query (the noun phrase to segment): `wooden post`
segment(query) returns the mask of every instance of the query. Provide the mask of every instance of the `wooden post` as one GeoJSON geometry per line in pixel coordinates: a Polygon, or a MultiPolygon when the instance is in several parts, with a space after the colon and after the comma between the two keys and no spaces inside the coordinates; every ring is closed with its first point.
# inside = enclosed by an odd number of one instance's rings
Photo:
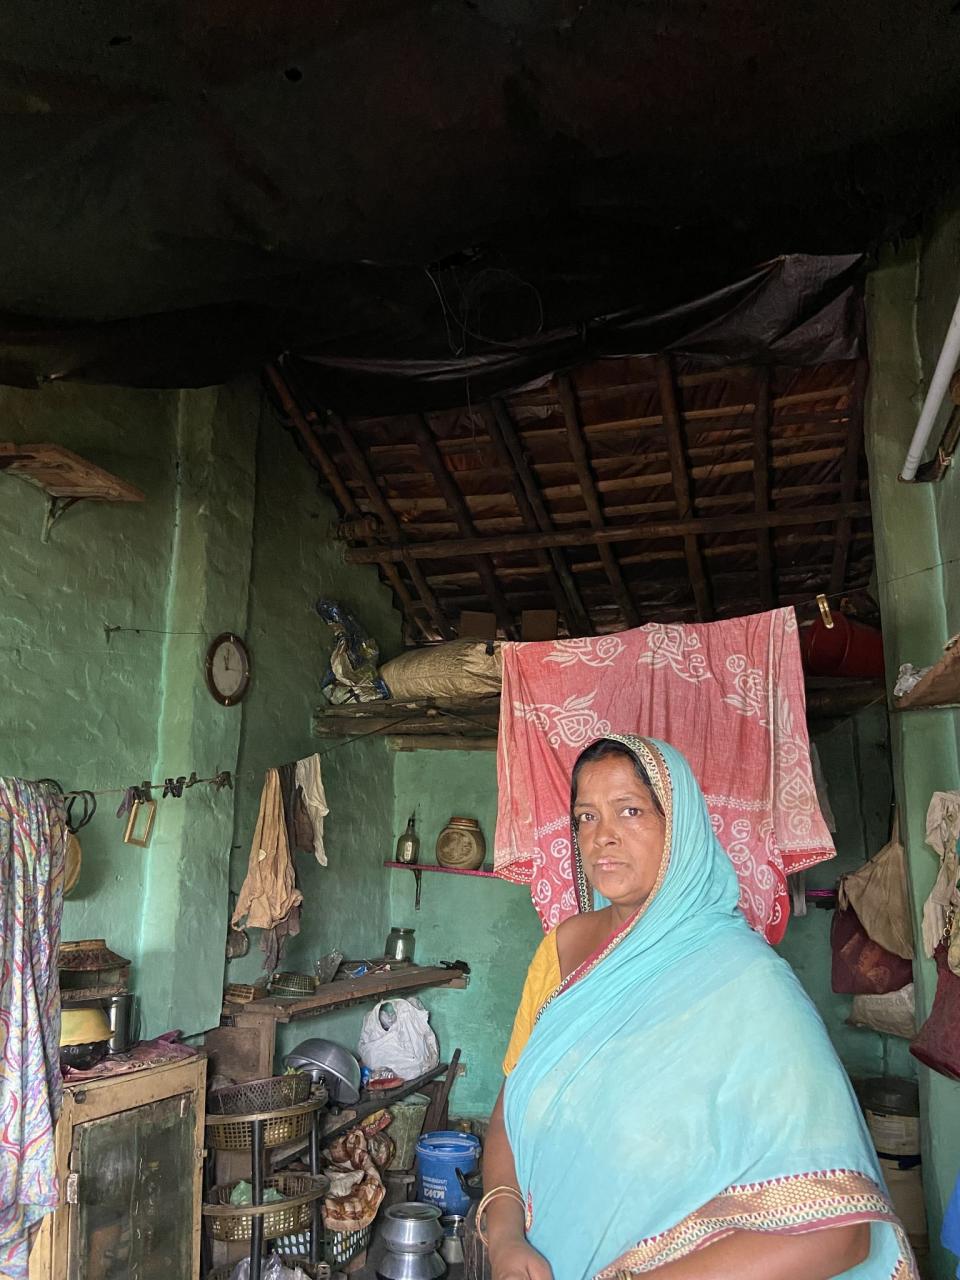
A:
{"type": "MultiPolygon", "coordinates": [[[[694,515],[681,417],[673,370],[669,356],[661,355],[656,360],[658,386],[671,469],[672,480],[679,518],[684,519],[694,515]]],[[[686,562],[699,621],[710,621],[714,616],[710,590],[696,534],[685,534],[683,539],[686,562]]]]}
{"type": "MultiPolygon", "coordinates": [[[[421,451],[422,459],[436,481],[442,497],[453,515],[462,535],[466,538],[475,537],[475,530],[465,498],[449,471],[439,450],[433,432],[421,416],[413,416],[409,421],[412,434],[421,451]]],[[[474,557],[476,569],[506,637],[513,639],[515,635],[515,627],[508,605],[497,580],[491,559],[484,553],[476,553],[474,557]]]]}
{"type": "MultiPolygon", "coordinates": [[[[759,371],[759,378],[753,424],[753,462],[755,509],[759,515],[769,510],[770,487],[769,466],[770,406],[770,377],[768,369],[764,368],[759,371]]],[[[757,529],[756,542],[760,603],[764,610],[773,609],[775,601],[773,563],[770,533],[768,529],[757,529]]]]}
{"type": "MultiPolygon", "coordinates": [[[[856,493],[863,434],[864,402],[867,378],[867,364],[865,359],[860,359],[857,363],[851,394],[852,402],[844,453],[841,478],[841,503],[851,503],[856,493]]],[[[853,520],[847,516],[838,520],[829,589],[832,596],[842,592],[845,584],[853,520]]]]}
{"type": "MultiPolygon", "coordinates": [[[[559,400],[566,426],[568,445],[593,531],[603,531],[605,522],[590,464],[578,408],[571,383],[566,376],[559,376],[556,381],[559,400]]],[[[638,625],[639,618],[612,550],[606,543],[598,543],[600,558],[626,624],[629,628],[638,625]]]]}

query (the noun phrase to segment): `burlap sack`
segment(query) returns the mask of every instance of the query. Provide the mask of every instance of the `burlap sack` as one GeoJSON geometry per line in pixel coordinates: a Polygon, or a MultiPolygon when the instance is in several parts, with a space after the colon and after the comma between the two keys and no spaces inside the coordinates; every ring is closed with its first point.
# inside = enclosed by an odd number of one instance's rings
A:
{"type": "Polygon", "coordinates": [[[471,640],[457,640],[408,651],[384,664],[380,673],[390,689],[393,699],[421,700],[435,698],[470,698],[500,694],[502,683],[502,660],[499,643],[494,644],[492,653],[488,655],[486,642],[471,640]]]}
{"type": "Polygon", "coordinates": [[[912,959],[914,954],[913,938],[904,850],[899,837],[899,820],[896,816],[890,841],[859,870],[842,878],[839,885],[838,902],[841,908],[852,907],[871,940],[903,959],[912,959]]]}

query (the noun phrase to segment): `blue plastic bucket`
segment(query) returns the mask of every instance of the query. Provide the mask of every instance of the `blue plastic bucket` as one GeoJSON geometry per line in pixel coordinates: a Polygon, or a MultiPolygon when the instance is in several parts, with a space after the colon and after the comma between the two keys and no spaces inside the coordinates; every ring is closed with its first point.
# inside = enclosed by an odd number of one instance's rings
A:
{"type": "Polygon", "coordinates": [[[477,1137],[457,1131],[435,1131],[422,1136],[416,1145],[417,1163],[417,1194],[419,1200],[437,1205],[444,1214],[465,1215],[470,1205],[470,1200],[461,1187],[456,1172],[458,1168],[466,1176],[474,1172],[478,1167],[480,1144],[477,1137]]]}

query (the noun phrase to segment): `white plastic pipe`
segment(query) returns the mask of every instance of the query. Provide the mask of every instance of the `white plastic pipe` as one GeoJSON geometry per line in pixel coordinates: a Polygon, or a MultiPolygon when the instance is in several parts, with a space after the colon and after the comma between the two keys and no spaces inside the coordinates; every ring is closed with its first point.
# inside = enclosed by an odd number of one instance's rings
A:
{"type": "Polygon", "coordinates": [[[960,358],[960,296],[957,302],[937,363],[899,479],[908,483],[914,480],[937,416],[948,389],[951,378],[960,358]]]}

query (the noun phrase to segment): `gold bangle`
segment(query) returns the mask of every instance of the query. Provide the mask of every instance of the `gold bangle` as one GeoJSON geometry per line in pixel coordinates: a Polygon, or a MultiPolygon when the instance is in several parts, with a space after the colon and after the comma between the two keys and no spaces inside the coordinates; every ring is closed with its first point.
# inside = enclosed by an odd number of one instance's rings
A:
{"type": "Polygon", "coordinates": [[[482,1226],[482,1219],[490,1202],[500,1196],[507,1195],[516,1199],[525,1213],[526,1205],[523,1195],[518,1188],[507,1185],[502,1185],[492,1189],[484,1195],[478,1207],[476,1219],[476,1225],[477,1233],[484,1247],[488,1247],[488,1242],[482,1226]]]}

